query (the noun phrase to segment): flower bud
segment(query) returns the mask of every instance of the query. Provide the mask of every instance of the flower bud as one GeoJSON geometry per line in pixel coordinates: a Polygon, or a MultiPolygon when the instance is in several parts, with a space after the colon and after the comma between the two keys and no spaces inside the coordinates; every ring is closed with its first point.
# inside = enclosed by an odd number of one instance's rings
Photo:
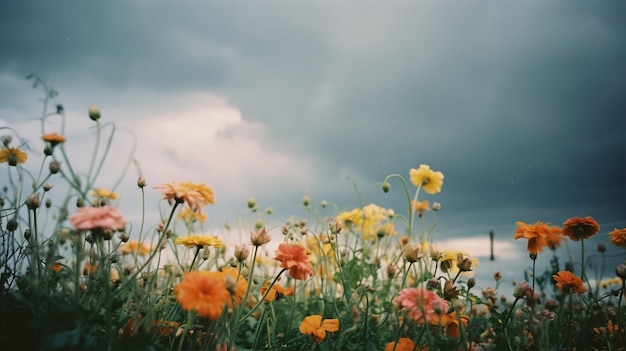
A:
{"type": "Polygon", "coordinates": [[[441,208],[441,204],[438,202],[433,202],[432,207],[433,211],[439,211],[441,208]]]}
{"type": "Polygon", "coordinates": [[[85,205],[85,200],[82,198],[77,198],[76,202],[76,206],[79,208],[84,207],[85,205]]]}
{"type": "Polygon", "coordinates": [[[143,176],[139,176],[138,180],[137,181],[137,186],[140,188],[144,188],[146,185],[146,181],[144,177],[143,176]]]}
{"type": "Polygon", "coordinates": [[[51,144],[50,143],[46,143],[43,151],[45,156],[51,156],[53,153],[53,148],[51,144]]]}
{"type": "Polygon", "coordinates": [[[443,290],[444,292],[444,297],[446,300],[450,300],[458,296],[460,292],[458,288],[454,285],[452,280],[447,280],[445,281],[443,290]]]}
{"type": "Polygon", "coordinates": [[[41,205],[41,201],[39,197],[39,193],[34,193],[30,195],[29,195],[25,203],[28,209],[33,210],[39,208],[41,205]]]}
{"type": "Polygon", "coordinates": [[[418,261],[423,255],[420,251],[420,247],[416,245],[408,245],[405,250],[404,252],[404,256],[407,261],[411,263],[414,263],[418,261]]]}
{"type": "Polygon", "coordinates": [[[51,161],[49,165],[49,170],[51,174],[55,174],[59,172],[60,168],[60,163],[57,161],[51,161]]]}
{"type": "Polygon", "coordinates": [[[249,209],[251,209],[255,208],[256,205],[256,201],[254,197],[250,197],[247,202],[247,205],[249,209]]]}
{"type": "Polygon", "coordinates": [[[5,227],[8,229],[6,230],[11,232],[16,230],[18,227],[18,222],[16,217],[14,217],[7,221],[7,226],[5,227]]]}
{"type": "Polygon", "coordinates": [[[95,105],[91,105],[88,110],[88,113],[91,120],[96,121],[100,119],[101,115],[100,109],[96,106],[95,105]]]}
{"type": "Polygon", "coordinates": [[[517,298],[524,298],[526,295],[528,290],[532,290],[532,289],[528,283],[524,282],[521,283],[515,287],[513,295],[517,298]]]}
{"type": "Polygon", "coordinates": [[[396,277],[395,276],[397,272],[397,269],[392,265],[388,265],[387,268],[387,273],[389,277],[390,278],[396,277]]]}
{"type": "Polygon", "coordinates": [[[473,277],[472,277],[468,279],[467,283],[468,289],[469,289],[473,288],[476,284],[476,279],[473,277]]]}
{"type": "Polygon", "coordinates": [[[8,159],[8,164],[11,166],[16,166],[18,163],[17,157],[13,154],[9,154],[8,159]]]}
{"type": "Polygon", "coordinates": [[[246,260],[248,258],[249,254],[249,250],[246,244],[244,243],[245,244],[237,245],[235,247],[234,256],[238,262],[242,262],[246,260]]]}
{"type": "Polygon", "coordinates": [[[24,232],[24,239],[28,241],[29,241],[30,237],[31,237],[31,233],[30,229],[26,229],[24,232]]]}
{"type": "Polygon", "coordinates": [[[332,219],[329,223],[329,229],[332,234],[339,234],[343,231],[344,227],[344,223],[342,220],[335,218],[336,219],[332,219]]]}
{"type": "Polygon", "coordinates": [[[311,200],[309,196],[307,195],[305,195],[302,200],[303,205],[306,207],[308,207],[310,203],[311,200]]]}
{"type": "Polygon", "coordinates": [[[261,227],[260,231],[251,231],[251,232],[250,236],[252,245],[257,246],[257,247],[265,244],[271,241],[271,237],[266,231],[265,227],[261,227]]]}
{"type": "Polygon", "coordinates": [[[328,201],[324,200],[320,203],[320,205],[322,208],[326,208],[327,206],[327,202],[328,201]]]}
{"type": "Polygon", "coordinates": [[[52,204],[52,203],[51,199],[46,199],[45,206],[46,208],[50,208],[52,204]]]}
{"type": "Polygon", "coordinates": [[[52,187],[53,187],[51,183],[47,182],[43,184],[43,190],[47,192],[48,191],[52,189],[52,187]]]}
{"type": "Polygon", "coordinates": [[[124,243],[128,242],[130,237],[129,238],[129,234],[125,233],[120,233],[119,235],[120,241],[124,242],[124,243]]]}
{"type": "Polygon", "coordinates": [[[384,193],[388,193],[391,187],[391,184],[387,182],[383,182],[382,185],[382,189],[384,193]]]}
{"type": "Polygon", "coordinates": [[[204,260],[208,260],[210,257],[210,251],[209,246],[208,246],[204,248],[202,252],[202,259],[204,260]]]}
{"type": "Polygon", "coordinates": [[[606,251],[606,247],[605,245],[601,243],[602,244],[598,244],[597,250],[599,251],[597,252],[604,253],[606,251]]]}
{"type": "Polygon", "coordinates": [[[472,262],[469,258],[465,258],[462,254],[457,254],[457,266],[461,272],[465,272],[472,271],[472,262]]]}

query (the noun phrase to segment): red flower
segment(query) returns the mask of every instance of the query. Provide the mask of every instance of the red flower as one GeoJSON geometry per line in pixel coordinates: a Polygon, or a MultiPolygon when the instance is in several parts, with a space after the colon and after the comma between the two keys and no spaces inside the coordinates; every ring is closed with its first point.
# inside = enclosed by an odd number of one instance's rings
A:
{"type": "Polygon", "coordinates": [[[281,261],[281,267],[284,268],[289,269],[289,273],[292,278],[302,280],[306,280],[308,276],[313,274],[313,268],[307,257],[305,250],[302,246],[285,243],[282,243],[277,247],[275,260],[281,261]]]}
{"type": "Polygon", "coordinates": [[[567,236],[574,241],[578,241],[581,239],[586,239],[598,233],[600,229],[599,225],[592,217],[588,216],[584,218],[577,217],[573,217],[569,219],[563,223],[563,233],[567,236]]]}

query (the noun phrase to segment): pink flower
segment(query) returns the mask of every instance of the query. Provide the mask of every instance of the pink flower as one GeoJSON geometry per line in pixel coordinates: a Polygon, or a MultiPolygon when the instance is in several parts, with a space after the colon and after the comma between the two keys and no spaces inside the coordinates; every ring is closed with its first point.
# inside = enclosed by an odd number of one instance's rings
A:
{"type": "Polygon", "coordinates": [[[304,248],[302,246],[285,243],[281,243],[276,251],[276,255],[275,260],[281,261],[281,268],[289,269],[289,273],[292,278],[300,280],[306,280],[309,276],[313,274],[313,269],[312,265],[309,261],[304,248]]]}
{"type": "Polygon", "coordinates": [[[117,208],[109,206],[103,206],[101,207],[86,207],[78,208],[77,212],[69,217],[70,220],[77,231],[96,230],[94,229],[103,230],[117,230],[125,228],[125,222],[121,213],[117,208]]]}
{"type": "Polygon", "coordinates": [[[448,302],[440,297],[435,293],[425,288],[418,287],[416,288],[407,288],[402,290],[399,295],[394,301],[398,306],[401,311],[406,311],[409,317],[418,323],[429,323],[443,313],[444,314],[448,312],[450,306],[448,302]]]}

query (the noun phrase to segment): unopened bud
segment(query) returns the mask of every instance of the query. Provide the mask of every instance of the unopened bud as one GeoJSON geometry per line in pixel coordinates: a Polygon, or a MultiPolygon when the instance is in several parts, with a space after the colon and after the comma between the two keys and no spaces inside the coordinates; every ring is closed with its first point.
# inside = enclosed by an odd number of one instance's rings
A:
{"type": "Polygon", "coordinates": [[[119,236],[120,240],[125,243],[129,241],[129,234],[125,233],[120,233],[119,236]]]}
{"type": "Polygon", "coordinates": [[[384,193],[390,192],[389,191],[391,187],[391,184],[387,182],[383,182],[382,185],[382,189],[384,193]]]}
{"type": "Polygon", "coordinates": [[[60,163],[57,161],[51,161],[49,165],[49,170],[51,174],[55,174],[59,172],[60,168],[60,163]]]}
{"type": "Polygon", "coordinates": [[[248,258],[249,254],[249,250],[246,244],[244,243],[245,244],[237,245],[235,247],[234,256],[238,262],[242,262],[246,260],[248,258]]]}
{"type": "Polygon", "coordinates": [[[603,244],[598,244],[597,250],[599,251],[597,252],[604,253],[606,250],[606,246],[603,244]]]}
{"type": "Polygon", "coordinates": [[[50,208],[52,204],[52,203],[51,199],[46,199],[45,203],[45,207],[48,208],[50,208]]]}
{"type": "Polygon", "coordinates": [[[423,255],[420,251],[420,247],[416,245],[408,245],[405,250],[404,252],[404,256],[407,261],[411,263],[414,263],[418,261],[423,255]]]}
{"type": "Polygon", "coordinates": [[[302,200],[303,205],[306,207],[308,207],[310,203],[311,200],[309,196],[307,195],[305,195],[302,200]]]}
{"type": "Polygon", "coordinates": [[[432,207],[433,211],[439,211],[441,208],[441,204],[438,202],[433,202],[432,207]]]}
{"type": "Polygon", "coordinates": [[[30,229],[26,229],[24,232],[24,236],[25,240],[29,241],[30,237],[31,237],[31,233],[30,229]]]}
{"type": "Polygon", "coordinates": [[[100,119],[101,115],[100,109],[96,106],[95,105],[91,105],[88,110],[88,113],[91,120],[96,121],[100,119]]]}
{"type": "Polygon", "coordinates": [[[528,283],[524,282],[521,283],[515,287],[513,295],[517,298],[524,298],[526,295],[528,290],[531,289],[532,289],[528,283]]]}
{"type": "Polygon", "coordinates": [[[252,245],[256,246],[260,246],[265,244],[271,241],[271,237],[266,231],[265,227],[263,227],[258,231],[251,231],[250,236],[251,241],[252,245]]]}
{"type": "Polygon", "coordinates": [[[137,181],[137,184],[139,188],[144,188],[146,185],[146,181],[144,177],[142,176],[140,176],[137,181]]]}
{"type": "Polygon", "coordinates": [[[11,232],[16,230],[18,226],[18,222],[16,217],[14,217],[7,221],[7,231],[9,231],[11,232]]]}
{"type": "Polygon", "coordinates": [[[320,205],[322,208],[326,208],[327,206],[327,202],[328,201],[325,200],[321,201],[320,205]]]}
{"type": "Polygon", "coordinates": [[[468,289],[469,289],[473,288],[476,284],[476,279],[474,277],[470,277],[472,278],[468,279],[467,283],[468,289]]]}
{"type": "Polygon", "coordinates": [[[389,277],[390,278],[396,277],[395,276],[397,272],[397,269],[392,265],[388,265],[387,268],[387,273],[389,277]]]}
{"type": "Polygon", "coordinates": [[[46,143],[43,151],[45,156],[51,156],[53,153],[53,148],[51,144],[50,143],[46,143]]]}
{"type": "Polygon", "coordinates": [[[28,209],[33,210],[39,208],[41,205],[41,201],[39,197],[39,193],[34,193],[30,195],[29,195],[25,203],[28,209]]]}
{"type": "Polygon", "coordinates": [[[247,205],[249,209],[251,209],[255,208],[256,205],[256,201],[254,197],[250,197],[247,202],[247,205]]]}
{"type": "Polygon", "coordinates": [[[18,163],[17,157],[13,154],[9,154],[8,158],[8,162],[10,166],[16,166],[18,163]]]}
{"type": "Polygon", "coordinates": [[[208,260],[210,257],[210,251],[209,246],[208,246],[204,248],[202,252],[202,259],[204,260],[208,260]]]}
{"type": "Polygon", "coordinates": [[[48,191],[52,189],[52,187],[53,187],[51,183],[47,182],[43,184],[43,190],[47,192],[48,191]]]}
{"type": "Polygon", "coordinates": [[[85,200],[82,198],[77,198],[76,202],[76,206],[79,208],[84,207],[85,205],[85,200]]]}
{"type": "Polygon", "coordinates": [[[616,268],[616,275],[624,281],[625,279],[626,281],[626,265],[624,264],[618,264],[616,268]]]}

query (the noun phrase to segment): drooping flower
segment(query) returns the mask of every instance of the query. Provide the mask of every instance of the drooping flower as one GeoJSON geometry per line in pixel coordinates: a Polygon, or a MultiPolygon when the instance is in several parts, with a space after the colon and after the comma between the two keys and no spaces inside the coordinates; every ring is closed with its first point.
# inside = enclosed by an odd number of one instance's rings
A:
{"type": "Polygon", "coordinates": [[[212,246],[216,248],[222,248],[225,246],[223,241],[215,236],[201,235],[191,235],[175,239],[175,245],[184,245],[189,248],[202,248],[206,246],[212,246]]]}
{"type": "Polygon", "coordinates": [[[394,345],[395,347],[395,351],[413,351],[415,350],[415,346],[414,341],[408,338],[400,338],[398,342],[391,342],[386,345],[385,350],[386,351],[390,351],[394,350],[394,345]]]}
{"type": "Polygon", "coordinates": [[[563,234],[567,236],[574,241],[578,241],[581,239],[586,239],[598,233],[600,229],[600,227],[596,220],[589,216],[583,218],[577,217],[573,217],[569,219],[563,223],[563,234]]]}
{"type": "Polygon", "coordinates": [[[515,240],[523,238],[528,239],[527,251],[531,254],[536,254],[539,252],[543,251],[543,247],[550,246],[551,243],[560,243],[560,237],[561,229],[555,226],[549,226],[549,223],[543,223],[538,221],[534,224],[529,224],[520,221],[516,222],[517,227],[514,236],[515,240]]]}
{"type": "Polygon", "coordinates": [[[97,199],[104,200],[117,200],[119,197],[119,193],[100,187],[98,187],[90,191],[89,195],[97,199]]]}
{"type": "Polygon", "coordinates": [[[285,243],[281,243],[276,251],[276,255],[274,259],[280,261],[280,265],[282,268],[289,269],[289,273],[292,278],[300,280],[306,280],[309,276],[313,274],[313,268],[303,247],[299,245],[285,243]]]}
{"type": "Polygon", "coordinates": [[[15,147],[5,148],[0,149],[0,163],[8,162],[12,166],[25,163],[28,157],[28,154],[20,149],[15,147]]]}
{"type": "Polygon", "coordinates": [[[225,307],[230,301],[231,295],[226,286],[222,273],[205,271],[192,271],[184,275],[182,280],[174,288],[174,293],[177,300],[185,311],[195,310],[199,316],[213,320],[217,320],[221,315],[225,307]]]}
{"type": "Polygon", "coordinates": [[[418,287],[414,288],[406,288],[400,291],[399,295],[394,300],[400,310],[406,312],[411,319],[417,323],[430,323],[437,315],[437,313],[447,313],[450,307],[449,303],[439,296],[434,292],[422,287],[418,287]]]}
{"type": "Polygon", "coordinates": [[[578,293],[583,293],[588,290],[583,286],[583,281],[579,277],[568,271],[561,271],[554,275],[553,274],[553,278],[556,283],[556,288],[560,291],[567,293],[575,292],[578,293]]]}
{"type": "Polygon", "coordinates": [[[114,231],[122,229],[125,227],[125,222],[121,213],[117,208],[109,206],[104,206],[100,207],[84,207],[78,208],[76,213],[70,216],[69,219],[77,231],[96,230],[110,230],[114,231]]]}
{"type": "Polygon", "coordinates": [[[615,228],[613,231],[609,232],[610,240],[613,245],[618,246],[625,247],[626,249],[626,228],[620,229],[615,228]]]}
{"type": "Polygon", "coordinates": [[[59,144],[64,143],[66,139],[65,137],[56,133],[49,133],[42,135],[41,139],[45,142],[49,142],[50,146],[54,147],[59,144]]]}
{"type": "MultiPolygon", "coordinates": [[[[293,296],[295,289],[293,285],[288,288],[285,288],[277,284],[271,286],[270,290],[264,300],[267,303],[271,302],[275,300],[280,296],[293,296]]],[[[261,289],[261,294],[265,294],[270,283],[271,282],[267,282],[261,289]]]]}
{"type": "Polygon", "coordinates": [[[137,253],[137,255],[142,256],[148,255],[150,253],[150,249],[147,245],[136,240],[132,240],[121,244],[119,250],[122,255],[133,254],[137,253]]]}
{"type": "Polygon", "coordinates": [[[442,187],[443,183],[444,176],[442,172],[431,170],[429,165],[421,164],[418,169],[411,169],[409,172],[411,182],[417,187],[421,186],[426,193],[433,194],[440,192],[442,187]]]}
{"type": "Polygon", "coordinates": [[[325,319],[322,321],[322,315],[311,315],[306,317],[305,317],[299,327],[300,333],[307,335],[312,335],[316,342],[321,343],[326,337],[326,332],[335,332],[339,330],[339,319],[325,319]]]}

